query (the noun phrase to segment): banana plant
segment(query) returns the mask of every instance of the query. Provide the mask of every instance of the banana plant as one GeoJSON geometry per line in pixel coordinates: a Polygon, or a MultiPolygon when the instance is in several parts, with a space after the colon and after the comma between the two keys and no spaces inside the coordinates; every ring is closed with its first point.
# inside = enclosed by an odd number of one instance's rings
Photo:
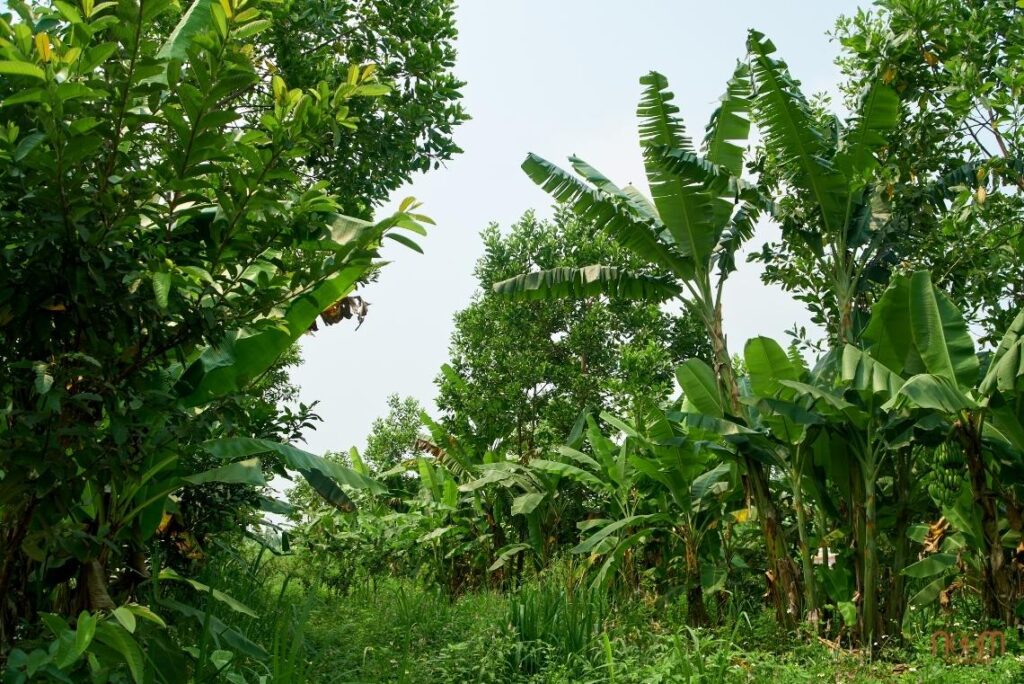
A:
{"type": "Polygon", "coordinates": [[[594,586],[606,585],[619,573],[628,578],[633,566],[623,563],[630,552],[657,537],[678,541],[683,550],[684,584],[688,598],[689,620],[696,625],[707,624],[708,618],[704,606],[704,586],[718,586],[708,558],[708,539],[715,531],[720,511],[719,500],[733,490],[735,467],[727,463],[714,464],[715,454],[704,445],[691,442],[669,422],[669,418],[662,410],[652,409],[645,417],[632,423],[605,412],[600,415],[601,422],[616,433],[616,440],[606,436],[597,420],[587,415],[586,442],[590,454],[583,452],[583,439],[556,448],[559,460],[535,459],[530,464],[531,468],[575,482],[593,495],[603,512],[577,525],[584,538],[571,550],[578,554],[589,554],[594,561],[602,561],[594,578],[594,586]]]}
{"type": "Polygon", "coordinates": [[[1015,492],[1000,483],[1000,472],[1013,472],[1024,464],[1024,363],[1022,359],[1024,312],[1018,315],[994,352],[986,356],[987,367],[984,374],[965,320],[948,298],[934,287],[926,271],[897,279],[877,304],[864,337],[869,344],[865,352],[848,346],[844,355],[844,374],[865,386],[885,385],[891,396],[883,407],[960,445],[965,458],[973,510],[953,516],[962,522],[962,530],[980,551],[982,558],[981,598],[986,615],[1012,624],[1015,620],[1018,596],[1013,568],[1004,545],[1004,527],[1016,537],[1023,531],[1015,492]]]}
{"type": "Polygon", "coordinates": [[[852,116],[843,123],[835,117],[823,117],[815,113],[783,61],[774,57],[775,47],[762,33],[751,30],[747,43],[753,89],[750,110],[764,141],[766,168],[761,182],[779,193],[772,216],[781,224],[784,244],[773,253],[767,245],[761,257],[790,290],[796,289],[814,313],[814,320],[826,328],[836,348],[856,340],[858,304],[864,312],[864,294],[873,280],[884,283],[891,266],[886,246],[894,228],[885,206],[885,188],[879,188],[880,156],[899,120],[900,99],[895,90],[878,79],[861,95],[852,116]]]}
{"type": "MultiPolygon", "coordinates": [[[[651,198],[632,186],[621,187],[578,157],[569,158],[576,176],[532,153],[522,165],[529,177],[583,219],[593,223],[650,266],[642,273],[631,273],[600,265],[556,269],[521,275],[495,284],[494,292],[516,299],[605,296],[652,301],[677,300],[702,320],[713,348],[713,381],[731,415],[745,415],[722,323],[722,295],[727,278],[735,269],[735,253],[751,237],[760,213],[769,206],[756,189],[742,178],[746,140],[749,133],[750,83],[748,66],[739,64],[730,80],[720,106],[713,115],[699,150],[687,134],[665,77],[654,71],[640,79],[644,89],[638,109],[639,134],[651,198]]],[[[746,472],[746,481],[757,506],[776,583],[783,591],[773,593],[780,619],[791,622],[799,615],[799,578],[787,552],[768,476],[760,462],[741,452],[737,455],[746,472]]]]}

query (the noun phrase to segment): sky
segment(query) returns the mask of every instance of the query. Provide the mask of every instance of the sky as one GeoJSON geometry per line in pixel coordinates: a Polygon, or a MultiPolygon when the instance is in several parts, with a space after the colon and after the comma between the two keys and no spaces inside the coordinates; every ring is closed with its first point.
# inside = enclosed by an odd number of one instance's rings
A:
{"type": "MultiPolygon", "coordinates": [[[[389,394],[415,397],[431,411],[439,367],[447,361],[453,314],[470,303],[476,285],[471,273],[481,252],[480,231],[492,221],[506,228],[530,208],[547,217],[552,213],[550,198],[518,168],[529,151],[560,164],[576,153],[616,182],[646,188],[636,130],[635,108],[640,94],[639,77],[653,69],[666,75],[691,134],[699,139],[738,58],[743,55],[747,28],[757,28],[772,40],[807,93],[836,93],[838,45],[826,35],[840,14],[853,14],[858,4],[850,0],[734,0],[730,1],[662,0],[463,0],[458,11],[457,74],[464,82],[464,105],[473,119],[456,129],[456,142],[465,151],[442,168],[414,178],[379,213],[384,217],[403,197],[414,196],[437,224],[421,242],[423,256],[389,241],[382,256],[391,261],[376,282],[359,293],[372,303],[368,318],[357,333],[348,322],[302,337],[304,364],[291,373],[305,404],[316,400],[323,423],[307,437],[306,447],[317,453],[362,448],[374,418],[386,414],[389,394]]],[[[761,283],[758,265],[742,263],[728,283],[723,302],[725,331],[734,352],[756,334],[786,341],[785,331],[795,324],[809,325],[805,310],[786,293],[761,283]]],[[[763,225],[748,246],[755,249],[777,233],[771,225],[763,225]]]]}

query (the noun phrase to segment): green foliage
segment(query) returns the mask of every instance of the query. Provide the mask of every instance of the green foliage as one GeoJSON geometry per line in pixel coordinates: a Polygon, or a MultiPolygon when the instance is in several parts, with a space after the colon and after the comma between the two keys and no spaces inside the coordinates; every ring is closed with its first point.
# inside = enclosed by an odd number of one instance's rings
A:
{"type": "Polygon", "coordinates": [[[839,62],[847,78],[844,87],[849,99],[869,80],[881,79],[899,92],[903,102],[895,135],[890,136],[885,166],[878,172],[878,183],[885,188],[895,232],[890,239],[894,262],[904,262],[906,270],[927,269],[972,323],[980,324],[985,342],[994,342],[1023,304],[1020,276],[1024,245],[1017,221],[1022,207],[1019,190],[1022,182],[1019,91],[1020,83],[1021,8],[1012,0],[951,4],[933,1],[901,0],[881,3],[838,20],[835,35],[845,49],[839,62]]]}
{"type": "Polygon", "coordinates": [[[281,373],[293,345],[323,311],[377,273],[377,248],[390,230],[424,233],[412,201],[379,224],[345,218],[329,185],[300,172],[311,149],[354,124],[347,103],[384,92],[371,67],[349,69],[343,83],[316,82],[290,88],[280,76],[265,73],[257,55],[272,21],[243,1],[214,3],[198,0],[175,23],[170,2],[39,6],[11,3],[20,19],[0,21],[3,113],[0,117],[0,206],[10,236],[0,253],[0,390],[5,402],[0,412],[0,593],[4,593],[0,640],[35,639],[40,628],[30,622],[39,611],[115,616],[97,626],[96,642],[119,654],[132,678],[141,682],[144,656],[160,649],[167,632],[132,639],[130,614],[113,610],[171,575],[158,561],[202,558],[198,525],[186,526],[202,500],[178,494],[184,487],[227,487],[235,510],[221,524],[237,529],[257,520],[255,491],[269,475],[298,470],[339,507],[349,505],[343,487],[380,488],[367,477],[277,441],[292,438],[314,419],[308,406],[290,414],[274,406],[289,390],[281,373]],[[252,115],[252,92],[262,97],[259,116],[252,115]]]}
{"type": "Polygon", "coordinates": [[[455,8],[452,0],[375,0],[357,3],[346,0],[289,0],[272,6],[273,19],[265,50],[286,82],[296,87],[313,87],[324,79],[332,89],[344,83],[347,66],[374,64],[377,79],[390,87],[377,99],[350,102],[348,116],[373,123],[342,135],[328,133],[310,147],[306,161],[317,177],[327,180],[341,198],[342,211],[363,217],[416,173],[435,169],[461,151],[452,138],[456,127],[470,118],[460,104],[462,83],[454,74],[456,30],[454,16],[455,8]]]}
{"type": "Polygon", "coordinates": [[[438,405],[444,412],[442,421],[453,435],[472,442],[478,451],[489,450],[498,439],[504,444],[498,450],[520,455],[541,454],[551,445],[563,443],[582,411],[609,408],[628,415],[664,398],[671,389],[671,368],[686,357],[709,355],[693,315],[669,315],[652,302],[630,302],[591,296],[579,301],[510,301],[491,292],[492,284],[534,267],[570,277],[560,283],[577,291],[607,284],[608,278],[640,285],[640,289],[672,290],[674,286],[651,275],[652,271],[604,234],[562,211],[551,221],[541,221],[528,213],[504,236],[493,226],[483,232],[485,252],[475,268],[481,292],[470,306],[456,314],[449,369],[440,375],[438,405]],[[581,261],[608,264],[592,272],[598,280],[576,277],[583,272],[571,267],[581,261]],[[632,271],[640,281],[624,274],[632,271]]]}

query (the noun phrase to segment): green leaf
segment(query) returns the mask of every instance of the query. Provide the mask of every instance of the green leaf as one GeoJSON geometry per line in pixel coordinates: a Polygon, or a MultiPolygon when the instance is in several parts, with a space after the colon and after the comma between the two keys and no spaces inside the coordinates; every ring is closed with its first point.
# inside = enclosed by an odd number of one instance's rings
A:
{"type": "Polygon", "coordinates": [[[628,274],[615,267],[594,265],[581,268],[562,267],[521,275],[495,283],[492,290],[497,294],[517,301],[568,298],[584,298],[604,295],[614,299],[636,299],[644,301],[658,302],[677,297],[681,291],[678,285],[669,279],[628,274]]]}
{"type": "Polygon", "coordinates": [[[571,549],[571,552],[580,554],[591,552],[602,541],[622,529],[633,525],[638,522],[650,520],[653,518],[661,517],[656,514],[643,514],[630,516],[614,521],[602,527],[592,535],[571,549]]]}
{"type": "Polygon", "coordinates": [[[677,252],[659,237],[665,227],[658,221],[652,219],[648,212],[638,209],[635,201],[629,201],[616,197],[609,197],[540,157],[531,153],[521,165],[527,175],[560,203],[568,204],[580,219],[608,233],[619,244],[644,259],[663,268],[666,272],[686,278],[693,274],[693,262],[677,252]]]}
{"type": "Polygon", "coordinates": [[[939,577],[927,585],[913,596],[909,601],[909,605],[915,607],[921,607],[932,604],[938,597],[941,592],[946,586],[946,581],[944,577],[939,577]]]}
{"type": "Polygon", "coordinates": [[[749,135],[750,123],[748,116],[750,108],[750,82],[748,65],[740,60],[727,85],[726,93],[722,96],[720,105],[713,114],[707,127],[704,143],[707,159],[714,164],[724,168],[734,177],[739,178],[743,171],[743,157],[744,149],[738,142],[745,143],[749,135]]]}
{"type": "Polygon", "coordinates": [[[36,132],[25,136],[19,141],[14,153],[13,157],[16,162],[22,160],[30,154],[42,141],[46,139],[46,135],[40,132],[36,132]]]}
{"type": "Polygon", "coordinates": [[[47,394],[51,389],[55,380],[50,372],[50,365],[41,362],[33,364],[33,368],[35,372],[34,388],[37,393],[41,395],[47,394]]]}
{"type": "Polygon", "coordinates": [[[957,555],[944,553],[936,553],[929,556],[904,568],[903,574],[909,577],[918,578],[927,578],[943,572],[955,564],[957,559],[957,555]]]}
{"type": "Polygon", "coordinates": [[[902,386],[905,380],[860,349],[848,344],[844,349],[842,363],[842,377],[844,382],[850,383],[851,387],[859,391],[867,391],[886,399],[895,396],[902,386]]]}
{"type": "Polygon", "coordinates": [[[846,627],[852,629],[857,626],[857,609],[854,603],[847,601],[839,601],[836,605],[846,627]]]}
{"type": "Polygon", "coordinates": [[[82,611],[79,615],[76,625],[74,650],[77,657],[84,653],[94,638],[98,621],[97,617],[86,611],[82,611]]]}
{"type": "Polygon", "coordinates": [[[594,489],[600,491],[606,488],[605,483],[594,475],[575,466],[569,464],[543,459],[534,459],[530,461],[529,468],[543,472],[568,477],[594,489]]]}
{"type": "Polygon", "coordinates": [[[127,664],[133,681],[137,684],[142,684],[144,676],[144,659],[141,649],[129,633],[120,625],[106,621],[97,623],[95,635],[96,640],[111,648],[122,656],[127,664]]]}
{"type": "Polygon", "coordinates": [[[152,283],[154,295],[158,306],[162,309],[166,309],[168,305],[168,300],[171,287],[171,275],[169,272],[162,271],[153,273],[152,278],[152,283]]]}
{"type": "Polygon", "coordinates": [[[694,479],[690,489],[690,495],[694,503],[695,509],[702,508],[706,498],[720,495],[728,491],[731,485],[732,467],[727,463],[723,463],[700,475],[694,479]]]}
{"type": "Polygon", "coordinates": [[[227,438],[204,442],[203,447],[212,454],[226,460],[230,460],[268,453],[278,456],[286,467],[298,471],[320,495],[333,505],[343,511],[353,510],[354,506],[349,498],[335,483],[345,485],[357,489],[365,489],[378,494],[387,491],[381,484],[339,463],[331,461],[292,446],[267,440],[247,438],[227,438]]]}
{"type": "Polygon", "coordinates": [[[723,403],[718,382],[712,369],[705,363],[699,359],[694,358],[685,360],[676,370],[676,376],[679,383],[687,400],[700,412],[716,418],[724,418],[724,412],[723,403]]]}
{"type": "Polygon", "coordinates": [[[923,374],[910,378],[884,408],[916,408],[933,410],[956,416],[960,411],[976,409],[978,404],[964,393],[946,376],[923,374]]]}
{"type": "Polygon", "coordinates": [[[31,77],[41,80],[45,80],[45,72],[37,66],[27,62],[8,60],[0,60],[0,74],[31,77]]]}
{"type": "Polygon", "coordinates": [[[874,152],[888,144],[888,134],[892,132],[898,124],[900,115],[900,98],[894,89],[878,81],[871,84],[864,93],[843,137],[841,147],[836,156],[834,165],[845,173],[848,178],[855,179],[878,165],[874,152]]]}
{"type": "Polygon", "coordinates": [[[207,585],[190,578],[185,577],[179,574],[171,568],[162,568],[157,579],[176,581],[188,584],[196,590],[204,593],[208,593],[216,600],[224,604],[235,611],[257,619],[258,615],[253,610],[244,604],[230,596],[222,592],[207,585]]]}
{"type": "Polygon", "coordinates": [[[195,0],[185,12],[155,56],[159,59],[170,59],[185,60],[188,56],[187,52],[196,35],[213,27],[213,19],[212,8],[216,0],[195,0]]]}
{"type": "Polygon", "coordinates": [[[124,606],[120,606],[113,610],[113,615],[118,622],[130,633],[134,633],[136,628],[136,620],[134,614],[124,606]]]}
{"type": "Polygon", "coordinates": [[[893,278],[889,286],[873,306],[868,324],[862,334],[864,341],[868,343],[868,352],[871,357],[896,374],[906,377],[925,372],[925,366],[913,341],[910,322],[910,278],[901,275],[893,278]]]}
{"type": "Polygon", "coordinates": [[[747,44],[751,57],[751,71],[755,95],[751,105],[766,146],[781,162],[786,174],[786,180],[798,189],[806,191],[820,209],[823,227],[826,233],[837,235],[844,226],[846,185],[841,176],[828,165],[828,145],[817,125],[808,103],[789,73],[785,63],[772,57],[776,47],[759,32],[750,30],[747,44]]]}
{"type": "Polygon", "coordinates": [[[528,515],[534,511],[537,507],[546,497],[546,493],[526,493],[515,498],[512,503],[511,512],[514,515],[528,515]]]}
{"type": "Polygon", "coordinates": [[[257,486],[265,485],[266,481],[262,471],[261,464],[258,458],[253,458],[235,462],[182,478],[191,484],[218,483],[245,484],[257,486]]]}
{"type": "Polygon", "coordinates": [[[674,94],[667,90],[668,84],[664,76],[656,72],[651,72],[640,79],[644,89],[637,112],[640,122],[640,141],[645,153],[645,165],[649,187],[661,221],[667,228],[682,255],[691,258],[698,269],[705,268],[722,228],[708,219],[712,216],[711,197],[704,189],[702,184],[671,172],[659,161],[665,147],[679,153],[693,152],[693,144],[686,134],[683,124],[676,116],[678,109],[672,102],[674,94]]]}
{"type": "Polygon", "coordinates": [[[979,393],[983,396],[991,396],[996,390],[1003,391],[1012,391],[1019,386],[1024,375],[1024,309],[1015,318],[1005,333],[999,345],[990,360],[990,364],[984,378],[979,386],[979,393]]]}
{"type": "Polygon", "coordinates": [[[451,526],[445,526],[443,527],[436,528],[421,537],[416,541],[419,543],[424,543],[438,539],[454,528],[451,526]]]}
{"type": "Polygon", "coordinates": [[[511,558],[520,553],[531,549],[529,544],[520,543],[504,547],[495,561],[488,569],[490,573],[504,566],[511,558]]]}
{"type": "Polygon", "coordinates": [[[911,329],[915,345],[929,373],[946,377],[956,382],[962,387],[973,387],[978,380],[979,364],[970,335],[963,317],[949,299],[932,285],[930,274],[926,271],[917,271],[911,276],[910,289],[910,307],[911,329]]]}
{"type": "Polygon", "coordinates": [[[759,336],[749,340],[745,346],[744,353],[744,358],[754,394],[760,397],[771,397],[776,393],[779,387],[779,382],[784,380],[797,381],[801,379],[800,369],[794,365],[786,353],[778,343],[769,338],[759,336]]]}
{"type": "Polygon", "coordinates": [[[165,628],[167,627],[166,622],[157,614],[148,607],[143,605],[131,603],[124,606],[124,607],[136,616],[147,620],[165,628]]]}

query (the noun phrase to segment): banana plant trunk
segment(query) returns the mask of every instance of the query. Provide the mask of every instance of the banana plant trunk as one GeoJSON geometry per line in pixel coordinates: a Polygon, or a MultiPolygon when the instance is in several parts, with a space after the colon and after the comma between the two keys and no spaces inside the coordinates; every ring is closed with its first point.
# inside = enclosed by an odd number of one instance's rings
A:
{"type": "Polygon", "coordinates": [[[688,532],[684,534],[686,571],[687,605],[687,621],[690,626],[697,627],[707,626],[710,622],[706,609],[701,579],[699,559],[697,553],[697,545],[691,534],[688,532]]]}
{"type": "Polygon", "coordinates": [[[865,504],[863,571],[862,619],[861,632],[864,645],[869,655],[873,656],[877,646],[878,606],[877,573],[878,569],[877,534],[877,516],[876,485],[877,469],[873,449],[869,447],[864,469],[865,477],[864,486],[865,504]]]}
{"type": "Polygon", "coordinates": [[[912,454],[907,448],[894,453],[894,485],[897,510],[892,537],[894,546],[893,561],[889,569],[888,593],[885,600],[884,613],[884,632],[887,637],[900,639],[906,606],[906,586],[903,570],[908,564],[910,557],[910,541],[907,534],[911,521],[911,512],[908,504],[911,494],[911,464],[912,454]]]}
{"type": "MultiPolygon", "coordinates": [[[[793,626],[801,615],[801,597],[802,593],[797,567],[788,553],[777,507],[771,495],[768,475],[762,463],[747,455],[743,455],[742,460],[747,476],[748,495],[755,504],[765,540],[767,557],[769,565],[769,589],[780,625],[793,626]]],[[[707,322],[714,359],[714,370],[727,396],[732,413],[737,416],[744,416],[744,409],[739,399],[740,393],[722,327],[721,310],[719,305],[707,322]]]]}
{"type": "Polygon", "coordinates": [[[803,574],[805,609],[812,618],[815,623],[818,617],[818,605],[815,578],[809,543],[807,515],[803,505],[801,480],[802,474],[799,469],[794,469],[791,476],[793,491],[793,503],[796,510],[801,559],[803,574]]]}
{"type": "Polygon", "coordinates": [[[1002,543],[999,528],[999,511],[996,496],[988,485],[987,474],[981,451],[980,426],[969,418],[961,422],[961,441],[964,447],[966,464],[969,472],[972,494],[975,505],[980,511],[983,537],[983,579],[981,593],[983,609],[987,617],[1004,622],[1008,626],[1015,623],[1015,607],[1016,597],[1010,575],[1011,571],[1002,543]]]}

